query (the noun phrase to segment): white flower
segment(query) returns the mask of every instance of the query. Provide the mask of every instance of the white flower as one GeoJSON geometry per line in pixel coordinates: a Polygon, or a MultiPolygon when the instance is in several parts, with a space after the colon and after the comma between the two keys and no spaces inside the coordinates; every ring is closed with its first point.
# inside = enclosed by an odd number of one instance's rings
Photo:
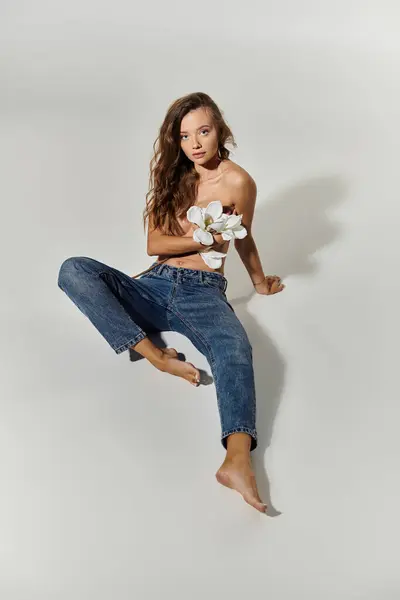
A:
{"type": "Polygon", "coordinates": [[[213,250],[203,252],[199,252],[205,263],[211,268],[216,269],[220,267],[222,263],[222,258],[227,256],[227,253],[223,253],[213,250]]]}
{"type": "Polygon", "coordinates": [[[198,206],[191,206],[187,212],[187,220],[199,226],[198,229],[195,230],[193,234],[193,239],[205,245],[212,245],[214,240],[211,233],[209,232],[208,227],[222,215],[222,206],[219,200],[210,203],[205,209],[198,206]]]}
{"type": "MultiPolygon", "coordinates": [[[[212,245],[214,241],[211,232],[221,233],[223,239],[227,241],[235,238],[242,239],[247,235],[247,231],[245,227],[241,225],[241,221],[242,215],[228,215],[223,213],[223,208],[220,201],[211,201],[205,209],[198,206],[191,206],[187,212],[187,220],[199,226],[193,233],[193,239],[205,245],[212,245]]],[[[215,269],[220,267],[222,263],[222,259],[227,254],[211,250],[199,253],[208,266],[215,269]]]]}

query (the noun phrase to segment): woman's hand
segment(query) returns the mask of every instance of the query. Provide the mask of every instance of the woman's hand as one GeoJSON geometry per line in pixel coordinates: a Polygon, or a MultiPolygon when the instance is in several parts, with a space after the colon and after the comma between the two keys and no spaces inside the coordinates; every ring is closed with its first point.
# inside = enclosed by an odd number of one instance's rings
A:
{"type": "MultiPolygon", "coordinates": [[[[222,234],[219,233],[219,234],[211,232],[214,240],[214,242],[208,246],[205,246],[204,245],[204,250],[206,247],[208,248],[212,248],[215,250],[220,251],[219,248],[221,246],[227,241],[222,238],[222,234]]],[[[193,237],[193,234],[195,230],[199,228],[198,225],[194,224],[190,224],[190,226],[183,236],[181,237],[193,237]]]]}
{"type": "Polygon", "coordinates": [[[253,285],[255,290],[258,294],[269,295],[279,293],[285,288],[285,284],[281,284],[281,278],[275,275],[273,276],[266,276],[263,281],[253,285]]]}
{"type": "Polygon", "coordinates": [[[218,251],[222,251],[222,247],[226,242],[226,240],[224,240],[221,233],[212,233],[214,241],[212,245],[211,244],[212,249],[218,251]]]}
{"type": "MultiPolygon", "coordinates": [[[[214,243],[212,244],[212,248],[217,251],[222,251],[222,247],[226,242],[228,240],[224,240],[221,233],[213,233],[214,243]]],[[[238,215],[236,209],[233,204],[232,206],[225,206],[223,210],[224,214],[233,215],[231,214],[238,215]]]]}

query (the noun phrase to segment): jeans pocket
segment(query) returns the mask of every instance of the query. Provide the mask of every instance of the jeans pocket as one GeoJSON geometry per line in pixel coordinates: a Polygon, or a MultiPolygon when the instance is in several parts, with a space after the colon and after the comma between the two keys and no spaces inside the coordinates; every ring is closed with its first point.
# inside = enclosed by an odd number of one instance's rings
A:
{"type": "Polygon", "coordinates": [[[233,306],[228,302],[227,297],[225,293],[226,292],[222,292],[223,298],[226,303],[233,312],[235,312],[233,306]]]}
{"type": "Polygon", "coordinates": [[[153,278],[158,276],[158,274],[157,272],[149,271],[147,272],[146,272],[140,277],[143,278],[153,278]]]}
{"type": "Polygon", "coordinates": [[[224,293],[220,286],[217,282],[204,280],[202,284],[203,289],[204,287],[215,292],[216,293],[222,295],[224,295],[224,293]]]}

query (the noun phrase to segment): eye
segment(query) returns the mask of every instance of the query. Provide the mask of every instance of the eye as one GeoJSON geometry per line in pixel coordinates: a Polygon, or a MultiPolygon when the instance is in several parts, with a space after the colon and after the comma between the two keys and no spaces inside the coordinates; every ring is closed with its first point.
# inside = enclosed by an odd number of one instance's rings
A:
{"type": "MultiPolygon", "coordinates": [[[[207,135],[209,132],[209,130],[208,129],[205,129],[201,130],[201,133],[205,132],[207,135]]],[[[188,136],[186,134],[182,134],[180,137],[181,140],[184,140],[182,139],[188,136]]]]}

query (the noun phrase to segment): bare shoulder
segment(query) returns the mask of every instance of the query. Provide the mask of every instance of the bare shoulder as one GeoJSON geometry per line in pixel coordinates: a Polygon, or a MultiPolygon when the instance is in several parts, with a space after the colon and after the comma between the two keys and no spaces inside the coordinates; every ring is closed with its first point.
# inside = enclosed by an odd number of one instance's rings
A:
{"type": "Polygon", "coordinates": [[[244,191],[248,191],[252,190],[256,191],[256,183],[253,177],[242,167],[236,163],[228,159],[227,164],[225,171],[227,183],[232,186],[233,189],[238,191],[242,190],[244,191]]]}
{"type": "MultiPolygon", "coordinates": [[[[246,227],[248,235],[251,236],[251,228],[254,215],[257,193],[257,189],[256,184],[253,178],[245,169],[232,162],[232,166],[227,173],[229,176],[229,187],[233,201],[233,205],[238,214],[242,214],[242,225],[246,227]]],[[[235,246],[241,245],[240,240],[235,240],[235,246]]]]}

